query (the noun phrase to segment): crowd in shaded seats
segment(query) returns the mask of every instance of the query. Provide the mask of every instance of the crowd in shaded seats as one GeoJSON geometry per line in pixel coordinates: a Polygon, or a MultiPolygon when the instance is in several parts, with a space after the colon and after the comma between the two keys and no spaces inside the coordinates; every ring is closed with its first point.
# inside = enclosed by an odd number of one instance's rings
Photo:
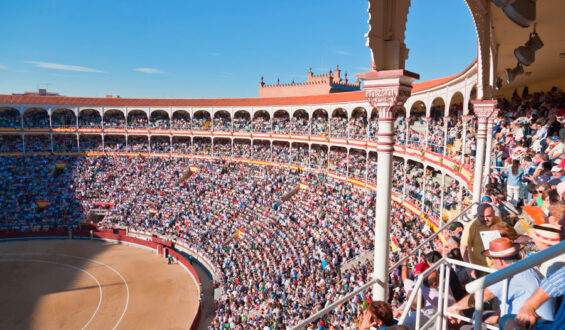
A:
{"type": "Polygon", "coordinates": [[[102,118],[99,113],[93,111],[91,112],[85,111],[81,111],[79,115],[78,122],[79,128],[102,128],[102,118]]]}
{"type": "Polygon", "coordinates": [[[1,136],[0,137],[0,152],[22,152],[23,150],[23,140],[21,135],[3,135],[1,136]]]}
{"type": "Polygon", "coordinates": [[[5,128],[21,128],[22,126],[22,120],[18,111],[14,110],[3,110],[5,111],[0,111],[0,127],[5,128]]]}

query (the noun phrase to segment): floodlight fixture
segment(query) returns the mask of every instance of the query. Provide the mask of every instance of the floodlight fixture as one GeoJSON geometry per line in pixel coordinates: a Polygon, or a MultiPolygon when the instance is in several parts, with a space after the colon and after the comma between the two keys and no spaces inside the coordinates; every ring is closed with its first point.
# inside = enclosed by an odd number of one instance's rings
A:
{"type": "Polygon", "coordinates": [[[529,27],[536,19],[536,4],[537,0],[492,0],[497,7],[501,8],[508,18],[518,25],[522,27],[529,27]]]}
{"type": "Polygon", "coordinates": [[[515,68],[507,69],[506,70],[506,74],[507,82],[510,83],[519,75],[524,73],[524,71],[523,67],[521,63],[517,63],[517,65],[515,68]]]}
{"type": "Polygon", "coordinates": [[[535,52],[543,47],[544,45],[541,39],[534,29],[534,32],[530,34],[529,40],[525,44],[524,46],[517,47],[514,51],[515,56],[520,63],[524,65],[529,66],[535,61],[535,52]]]}

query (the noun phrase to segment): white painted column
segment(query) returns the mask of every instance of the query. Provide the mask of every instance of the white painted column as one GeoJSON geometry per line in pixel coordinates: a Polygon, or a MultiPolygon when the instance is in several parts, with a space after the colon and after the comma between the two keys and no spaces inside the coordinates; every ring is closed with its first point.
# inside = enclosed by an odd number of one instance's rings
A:
{"type": "Polygon", "coordinates": [[[487,126],[486,146],[485,159],[485,163],[483,175],[484,181],[486,181],[490,173],[493,159],[492,154],[492,146],[493,140],[492,142],[493,133],[494,121],[498,115],[499,109],[494,109],[491,115],[488,119],[487,126]]]}
{"type": "Polygon", "coordinates": [[[448,122],[450,118],[449,116],[445,116],[444,119],[444,127],[443,138],[443,150],[442,155],[444,158],[447,153],[447,148],[448,130],[448,122]]]}
{"type": "Polygon", "coordinates": [[[470,115],[463,115],[462,118],[463,125],[462,140],[461,160],[461,164],[465,163],[464,162],[466,150],[467,143],[467,139],[468,123],[472,118],[474,116],[470,115]]]}
{"type": "Polygon", "coordinates": [[[472,103],[474,107],[474,112],[478,119],[477,140],[477,150],[473,182],[473,202],[479,203],[480,201],[482,190],[482,177],[485,158],[485,149],[487,130],[487,125],[488,119],[492,114],[497,103],[497,100],[474,100],[472,103]]]}
{"type": "Polygon", "coordinates": [[[373,299],[387,301],[388,289],[388,277],[390,242],[391,189],[392,165],[394,146],[394,118],[393,111],[404,103],[411,93],[413,80],[419,79],[419,75],[403,70],[375,71],[358,74],[358,78],[364,82],[365,95],[371,105],[379,111],[377,142],[378,164],[377,189],[375,211],[374,264],[374,277],[380,281],[373,288],[373,299]]]}

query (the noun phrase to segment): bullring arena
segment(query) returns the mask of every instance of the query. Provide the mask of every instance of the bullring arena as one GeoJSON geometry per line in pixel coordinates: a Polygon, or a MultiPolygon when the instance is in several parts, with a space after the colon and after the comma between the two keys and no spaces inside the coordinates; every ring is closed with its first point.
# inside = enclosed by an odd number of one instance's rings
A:
{"type": "Polygon", "coordinates": [[[0,287],[3,293],[0,303],[0,317],[3,329],[111,329],[116,328],[155,329],[159,328],[176,329],[190,328],[198,314],[200,299],[197,277],[187,274],[188,269],[178,264],[170,264],[142,241],[120,244],[120,241],[103,241],[86,239],[32,239],[4,242],[0,243],[0,287]]]}
{"type": "MultiPolygon", "coordinates": [[[[462,323],[496,330],[504,317],[519,314],[512,322],[526,322],[536,311],[529,299],[544,290],[548,305],[565,293],[565,242],[565,164],[565,55],[559,33],[565,29],[562,0],[465,0],[477,33],[477,58],[455,75],[417,83],[419,75],[404,69],[409,50],[403,42],[410,0],[368,0],[370,67],[352,82],[338,68],[318,75],[309,70],[305,83],[267,85],[261,77],[258,98],[181,99],[175,98],[66,97],[45,90],[0,96],[0,328],[129,329],[364,329],[398,325],[400,329],[458,329],[462,323]],[[499,301],[483,306],[486,292],[499,301]],[[485,306],[493,309],[491,317],[482,319],[485,306]],[[499,295],[488,290],[498,285],[499,295]]],[[[565,323],[565,305],[555,302],[544,317],[557,330],[565,323]]]]}

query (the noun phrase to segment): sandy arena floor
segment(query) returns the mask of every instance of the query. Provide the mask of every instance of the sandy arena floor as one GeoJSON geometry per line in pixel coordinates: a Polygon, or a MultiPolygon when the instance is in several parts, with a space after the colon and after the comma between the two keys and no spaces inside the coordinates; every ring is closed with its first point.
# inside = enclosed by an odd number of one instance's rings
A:
{"type": "Polygon", "coordinates": [[[197,286],[187,272],[179,264],[167,265],[167,260],[148,250],[132,246],[97,241],[81,240],[28,240],[22,241],[0,242],[0,329],[111,329],[116,327],[122,329],[187,329],[196,315],[198,299],[197,286]]]}

